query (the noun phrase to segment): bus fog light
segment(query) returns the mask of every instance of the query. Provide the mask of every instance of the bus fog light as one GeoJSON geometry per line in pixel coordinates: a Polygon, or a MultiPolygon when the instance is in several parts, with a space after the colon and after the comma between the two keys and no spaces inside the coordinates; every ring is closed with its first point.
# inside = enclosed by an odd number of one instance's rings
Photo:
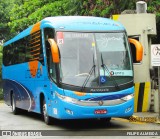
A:
{"type": "Polygon", "coordinates": [[[73,115],[73,111],[69,110],[70,109],[65,109],[66,113],[72,115],[73,115]]]}
{"type": "Polygon", "coordinates": [[[133,108],[131,106],[129,107],[125,110],[125,113],[127,113],[133,108]]]}

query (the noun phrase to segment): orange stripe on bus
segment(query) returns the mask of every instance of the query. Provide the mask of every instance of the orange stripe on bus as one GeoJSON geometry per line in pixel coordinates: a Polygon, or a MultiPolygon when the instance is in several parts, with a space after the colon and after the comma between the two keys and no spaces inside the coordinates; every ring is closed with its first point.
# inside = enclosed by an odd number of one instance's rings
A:
{"type": "Polygon", "coordinates": [[[41,41],[39,40],[35,40],[37,41],[30,42],[31,45],[36,43],[41,41]]]}
{"type": "Polygon", "coordinates": [[[33,39],[32,37],[30,41],[32,41],[38,38],[39,39],[41,37],[39,33],[38,36],[34,36],[33,39]]]}
{"type": "Polygon", "coordinates": [[[36,58],[29,59],[30,61],[39,60],[39,58],[40,57],[36,58]]]}
{"type": "Polygon", "coordinates": [[[80,92],[74,91],[74,95],[75,94],[78,96],[85,96],[87,94],[84,92],[80,92]]]}
{"type": "Polygon", "coordinates": [[[32,56],[39,55],[41,53],[34,53],[36,54],[32,54],[32,56]]]}
{"type": "MultiPolygon", "coordinates": [[[[30,73],[33,79],[35,76],[36,76],[38,68],[38,61],[37,60],[35,61],[30,61],[28,64],[30,72],[30,73]]],[[[40,30],[40,26],[41,22],[37,22],[34,26],[33,24],[33,28],[31,30],[30,34],[31,34],[35,32],[40,30]]],[[[37,45],[40,46],[40,45],[41,44],[37,45]]],[[[35,45],[34,47],[36,47],[35,45]]],[[[33,35],[34,35],[35,34],[33,34],[33,35]]],[[[33,47],[32,46],[32,48],[33,48],[33,47]]],[[[40,53],[39,52],[39,54],[40,54],[40,53]]]]}
{"type": "Polygon", "coordinates": [[[36,76],[38,68],[38,61],[33,61],[29,62],[29,67],[31,76],[34,78],[36,76]]]}
{"type": "Polygon", "coordinates": [[[34,24],[32,29],[30,33],[32,34],[33,33],[40,30],[40,23],[42,22],[36,22],[38,23],[34,24]]]}
{"type": "Polygon", "coordinates": [[[40,50],[40,48],[36,49],[29,52],[34,52],[40,50]]]}
{"type": "Polygon", "coordinates": [[[35,45],[28,47],[30,48],[34,48],[40,46],[40,44],[35,45]]]}
{"type": "Polygon", "coordinates": [[[31,34],[31,37],[33,37],[40,34],[40,30],[31,34]]]}

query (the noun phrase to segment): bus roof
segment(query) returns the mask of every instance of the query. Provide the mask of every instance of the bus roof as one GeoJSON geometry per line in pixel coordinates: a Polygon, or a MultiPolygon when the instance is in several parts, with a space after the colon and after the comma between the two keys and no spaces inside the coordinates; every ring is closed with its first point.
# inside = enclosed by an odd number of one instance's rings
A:
{"type": "MultiPolygon", "coordinates": [[[[93,32],[98,31],[96,32],[107,31],[121,31],[126,29],[119,23],[107,18],[98,17],[86,16],[58,16],[56,17],[49,17],[45,18],[39,22],[40,29],[47,27],[50,27],[56,29],[54,30],[69,31],[87,31],[85,32],[89,31],[93,32]]],[[[35,25],[33,25],[23,31],[13,38],[5,43],[4,46],[5,46],[26,36],[32,33],[33,33],[33,29],[35,25]]]]}

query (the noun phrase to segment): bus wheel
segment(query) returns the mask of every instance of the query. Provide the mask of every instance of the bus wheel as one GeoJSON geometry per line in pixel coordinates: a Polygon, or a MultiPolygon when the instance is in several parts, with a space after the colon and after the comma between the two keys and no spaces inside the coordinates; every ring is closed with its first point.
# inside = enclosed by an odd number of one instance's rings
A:
{"type": "Polygon", "coordinates": [[[47,112],[47,105],[44,99],[43,104],[43,118],[46,124],[49,125],[51,124],[51,116],[50,118],[47,112]]]}
{"type": "Polygon", "coordinates": [[[12,101],[11,99],[12,109],[12,113],[16,115],[17,113],[18,115],[18,108],[16,106],[15,97],[13,93],[11,97],[12,101]]]}

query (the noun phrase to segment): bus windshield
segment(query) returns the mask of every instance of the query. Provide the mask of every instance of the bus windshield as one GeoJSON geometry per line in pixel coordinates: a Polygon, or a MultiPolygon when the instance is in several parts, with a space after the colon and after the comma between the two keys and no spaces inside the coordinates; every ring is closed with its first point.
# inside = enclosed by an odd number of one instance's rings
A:
{"type": "Polygon", "coordinates": [[[128,82],[133,81],[133,73],[131,61],[131,57],[127,38],[124,32],[119,32],[97,33],[92,33],[72,32],[57,32],[57,42],[60,52],[60,82],[67,85],[82,87],[88,77],[87,83],[86,81],[85,87],[91,87],[89,88],[96,87],[115,87],[114,81],[119,86],[128,82]],[[105,69],[104,66],[102,66],[105,65],[105,69]]]}

